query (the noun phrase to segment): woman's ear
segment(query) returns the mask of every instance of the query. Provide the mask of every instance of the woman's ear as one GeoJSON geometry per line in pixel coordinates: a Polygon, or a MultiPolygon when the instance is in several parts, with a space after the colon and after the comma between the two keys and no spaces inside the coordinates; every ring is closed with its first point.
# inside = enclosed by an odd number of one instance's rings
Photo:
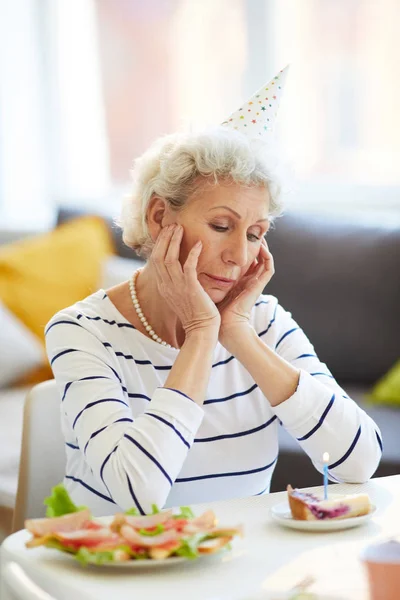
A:
{"type": "Polygon", "coordinates": [[[149,233],[152,240],[154,243],[157,238],[162,228],[170,223],[167,216],[169,212],[167,202],[162,198],[155,196],[150,200],[148,208],[146,217],[149,233]]]}

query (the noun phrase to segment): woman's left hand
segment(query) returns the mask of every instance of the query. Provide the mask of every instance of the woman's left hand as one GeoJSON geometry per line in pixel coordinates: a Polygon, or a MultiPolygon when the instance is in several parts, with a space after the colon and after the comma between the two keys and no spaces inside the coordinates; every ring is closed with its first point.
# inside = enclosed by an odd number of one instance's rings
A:
{"type": "Polygon", "coordinates": [[[235,339],[239,341],[239,337],[243,334],[249,323],[252,308],[262,292],[274,274],[274,262],[273,257],[269,250],[265,238],[263,238],[258,256],[254,261],[245,275],[231,291],[224,300],[217,305],[221,315],[221,323],[219,333],[219,340],[226,348],[228,344],[233,344],[235,339]]]}

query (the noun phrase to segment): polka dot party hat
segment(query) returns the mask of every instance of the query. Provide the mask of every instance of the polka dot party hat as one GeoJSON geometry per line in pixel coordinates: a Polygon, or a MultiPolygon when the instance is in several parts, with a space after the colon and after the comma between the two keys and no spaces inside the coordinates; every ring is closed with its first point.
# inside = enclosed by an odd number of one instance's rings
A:
{"type": "Polygon", "coordinates": [[[268,83],[261,88],[247,101],[226,120],[221,124],[240,131],[246,135],[253,138],[260,136],[263,137],[271,133],[273,128],[287,76],[289,65],[283,69],[268,83]]]}

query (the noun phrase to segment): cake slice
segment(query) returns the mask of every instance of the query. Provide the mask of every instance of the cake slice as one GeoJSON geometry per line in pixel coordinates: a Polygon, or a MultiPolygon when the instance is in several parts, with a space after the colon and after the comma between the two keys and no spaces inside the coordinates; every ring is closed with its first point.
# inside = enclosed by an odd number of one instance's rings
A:
{"type": "Polygon", "coordinates": [[[320,499],[316,495],[295,489],[288,485],[287,490],[289,504],[293,518],[297,520],[333,520],[344,519],[368,514],[371,510],[372,506],[369,496],[365,493],[342,495],[325,500],[320,499]]]}

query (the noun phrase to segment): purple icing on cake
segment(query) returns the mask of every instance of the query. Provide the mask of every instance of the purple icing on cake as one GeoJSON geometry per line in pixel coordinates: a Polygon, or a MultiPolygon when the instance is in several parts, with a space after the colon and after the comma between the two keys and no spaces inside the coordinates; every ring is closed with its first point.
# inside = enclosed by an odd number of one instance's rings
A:
{"type": "Polygon", "coordinates": [[[344,504],[340,504],[334,508],[325,508],[320,506],[321,499],[310,493],[305,493],[296,489],[292,491],[292,496],[301,500],[307,504],[307,506],[316,519],[320,520],[337,518],[346,514],[350,510],[348,505],[344,504]]]}
{"type": "Polygon", "coordinates": [[[330,519],[336,518],[342,516],[348,512],[349,512],[349,506],[344,504],[340,504],[340,505],[333,509],[326,509],[311,503],[308,507],[312,514],[319,520],[330,519]]]}

